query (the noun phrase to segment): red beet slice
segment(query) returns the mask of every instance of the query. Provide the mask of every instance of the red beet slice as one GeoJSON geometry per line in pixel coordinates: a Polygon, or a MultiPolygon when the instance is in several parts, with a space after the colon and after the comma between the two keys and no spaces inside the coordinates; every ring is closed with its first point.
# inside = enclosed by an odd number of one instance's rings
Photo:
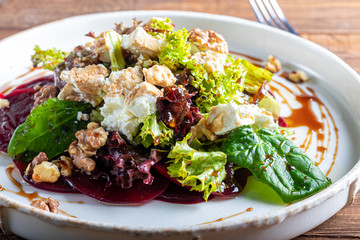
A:
{"type": "MultiPolygon", "coordinates": [[[[166,191],[159,196],[154,199],[158,200],[171,203],[186,204],[195,204],[205,202],[202,192],[191,191],[183,187],[179,186],[174,183],[170,183],[169,187],[166,190],[166,191]]],[[[214,198],[214,196],[210,195],[208,199],[208,201],[214,198]]]]}
{"type": "Polygon", "coordinates": [[[16,87],[15,90],[19,89],[32,88],[38,85],[38,86],[42,86],[40,87],[47,85],[54,85],[54,75],[49,75],[47,76],[41,77],[27,83],[22,84],[16,87]]]}
{"type": "Polygon", "coordinates": [[[23,84],[14,89],[14,90],[3,98],[7,99],[10,103],[10,107],[0,109],[0,150],[6,152],[8,145],[13,133],[17,127],[25,121],[31,110],[33,106],[34,102],[34,98],[35,90],[32,88],[37,85],[43,86],[45,85],[54,84],[54,76],[47,76],[35,80],[25,84],[23,84]]]}
{"type": "Polygon", "coordinates": [[[25,176],[25,171],[28,164],[27,162],[18,161],[14,160],[14,162],[16,166],[19,170],[23,179],[28,183],[36,188],[41,189],[48,191],[64,193],[78,193],[78,191],[67,181],[62,177],[60,177],[58,181],[54,183],[45,183],[39,182],[41,183],[35,183],[32,179],[25,176]]]}
{"type": "Polygon", "coordinates": [[[160,162],[156,163],[153,167],[153,169],[166,178],[177,185],[181,187],[182,185],[176,178],[170,177],[170,175],[168,173],[167,166],[169,166],[165,163],[163,162],[160,162]]]}
{"type": "Polygon", "coordinates": [[[5,97],[10,103],[10,107],[0,109],[0,150],[6,152],[8,145],[13,133],[18,125],[22,124],[26,119],[30,112],[33,106],[34,101],[33,97],[35,91],[31,88],[27,89],[21,89],[15,90],[5,97]]]}
{"type": "Polygon", "coordinates": [[[169,184],[168,180],[162,176],[158,174],[153,174],[154,180],[152,184],[150,185],[143,184],[141,180],[134,181],[132,187],[128,189],[124,189],[120,186],[113,184],[109,187],[105,187],[106,182],[101,179],[97,180],[94,179],[89,175],[78,172],[67,178],[74,186],[78,191],[102,202],[113,204],[131,204],[144,203],[147,201],[151,200],[160,195],[166,190],[169,184]]]}
{"type": "Polygon", "coordinates": [[[278,125],[281,127],[288,127],[288,125],[285,120],[284,118],[280,117],[278,119],[278,125]]]}

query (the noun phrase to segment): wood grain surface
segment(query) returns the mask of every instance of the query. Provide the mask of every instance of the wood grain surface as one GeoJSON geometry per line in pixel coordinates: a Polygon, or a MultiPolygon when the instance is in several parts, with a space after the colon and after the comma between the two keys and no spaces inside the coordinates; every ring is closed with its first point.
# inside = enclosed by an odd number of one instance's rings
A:
{"type": "MultiPolygon", "coordinates": [[[[96,0],[0,0],[0,39],[4,38],[23,30],[45,23],[76,15],[112,11],[135,10],[176,10],[206,12],[233,16],[256,21],[247,0],[203,0],[199,1],[191,0],[96,0]]],[[[360,72],[360,0],[278,0],[289,21],[296,31],[303,37],[319,44],[333,52],[354,68],[358,72],[360,72]]],[[[360,239],[360,199],[356,199],[353,204],[343,209],[329,220],[312,230],[296,238],[296,240],[307,239],[360,239]]],[[[0,239],[22,239],[16,236],[5,236],[0,232],[0,239]]]]}

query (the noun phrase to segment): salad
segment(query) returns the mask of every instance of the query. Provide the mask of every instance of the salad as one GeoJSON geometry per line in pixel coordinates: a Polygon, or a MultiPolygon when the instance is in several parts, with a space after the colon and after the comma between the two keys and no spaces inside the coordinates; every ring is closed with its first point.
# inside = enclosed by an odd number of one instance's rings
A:
{"type": "Polygon", "coordinates": [[[0,149],[10,155],[25,181],[38,188],[60,192],[80,192],[105,203],[120,204],[142,203],[155,199],[176,203],[196,203],[218,198],[235,197],[243,190],[250,175],[274,189],[286,204],[303,199],[329,186],[331,182],[307,155],[287,137],[290,132],[280,114],[280,106],[268,87],[274,72],[278,71],[279,62],[271,56],[268,61],[266,69],[252,65],[249,61],[231,56],[226,42],[222,35],[213,31],[196,28],[176,30],[170,18],[153,18],[145,23],[133,19],[133,26],[127,27],[122,23],[115,25],[115,29],[106,31],[97,36],[92,32],[87,34],[92,40],[76,47],[68,53],[54,48],[45,50],[37,46],[31,58],[33,65],[53,72],[53,74],[19,86],[1,99],[0,118],[0,149]]]}

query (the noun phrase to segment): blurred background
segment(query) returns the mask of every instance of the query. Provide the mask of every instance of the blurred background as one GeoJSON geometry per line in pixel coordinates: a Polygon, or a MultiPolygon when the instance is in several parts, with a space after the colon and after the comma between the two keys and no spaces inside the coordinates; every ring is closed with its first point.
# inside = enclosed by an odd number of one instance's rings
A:
{"type": "MultiPolygon", "coordinates": [[[[18,32],[49,22],[76,15],[87,14],[101,12],[133,10],[171,10],[194,11],[227,15],[257,21],[247,0],[228,0],[224,1],[218,0],[134,0],[43,0],[0,0],[0,40],[18,32]]],[[[360,0],[277,0],[290,23],[300,36],[317,43],[333,52],[360,73],[360,0]]],[[[295,239],[360,239],[360,198],[350,206],[341,211],[325,223],[295,239]]],[[[5,236],[0,232],[0,239],[21,239],[15,236],[5,236]]]]}

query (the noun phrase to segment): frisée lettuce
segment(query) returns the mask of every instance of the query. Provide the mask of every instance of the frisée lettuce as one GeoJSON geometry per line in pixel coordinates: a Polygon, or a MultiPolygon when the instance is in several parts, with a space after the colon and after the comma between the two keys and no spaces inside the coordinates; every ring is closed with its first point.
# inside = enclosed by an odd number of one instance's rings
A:
{"type": "Polygon", "coordinates": [[[206,152],[200,152],[190,147],[187,142],[191,135],[189,133],[182,141],[178,141],[169,153],[168,158],[173,160],[169,160],[168,172],[170,176],[175,178],[184,186],[191,187],[191,190],[202,192],[204,192],[203,198],[207,200],[210,194],[219,190],[222,182],[226,175],[225,169],[226,159],[226,154],[220,151],[206,152]]]}

